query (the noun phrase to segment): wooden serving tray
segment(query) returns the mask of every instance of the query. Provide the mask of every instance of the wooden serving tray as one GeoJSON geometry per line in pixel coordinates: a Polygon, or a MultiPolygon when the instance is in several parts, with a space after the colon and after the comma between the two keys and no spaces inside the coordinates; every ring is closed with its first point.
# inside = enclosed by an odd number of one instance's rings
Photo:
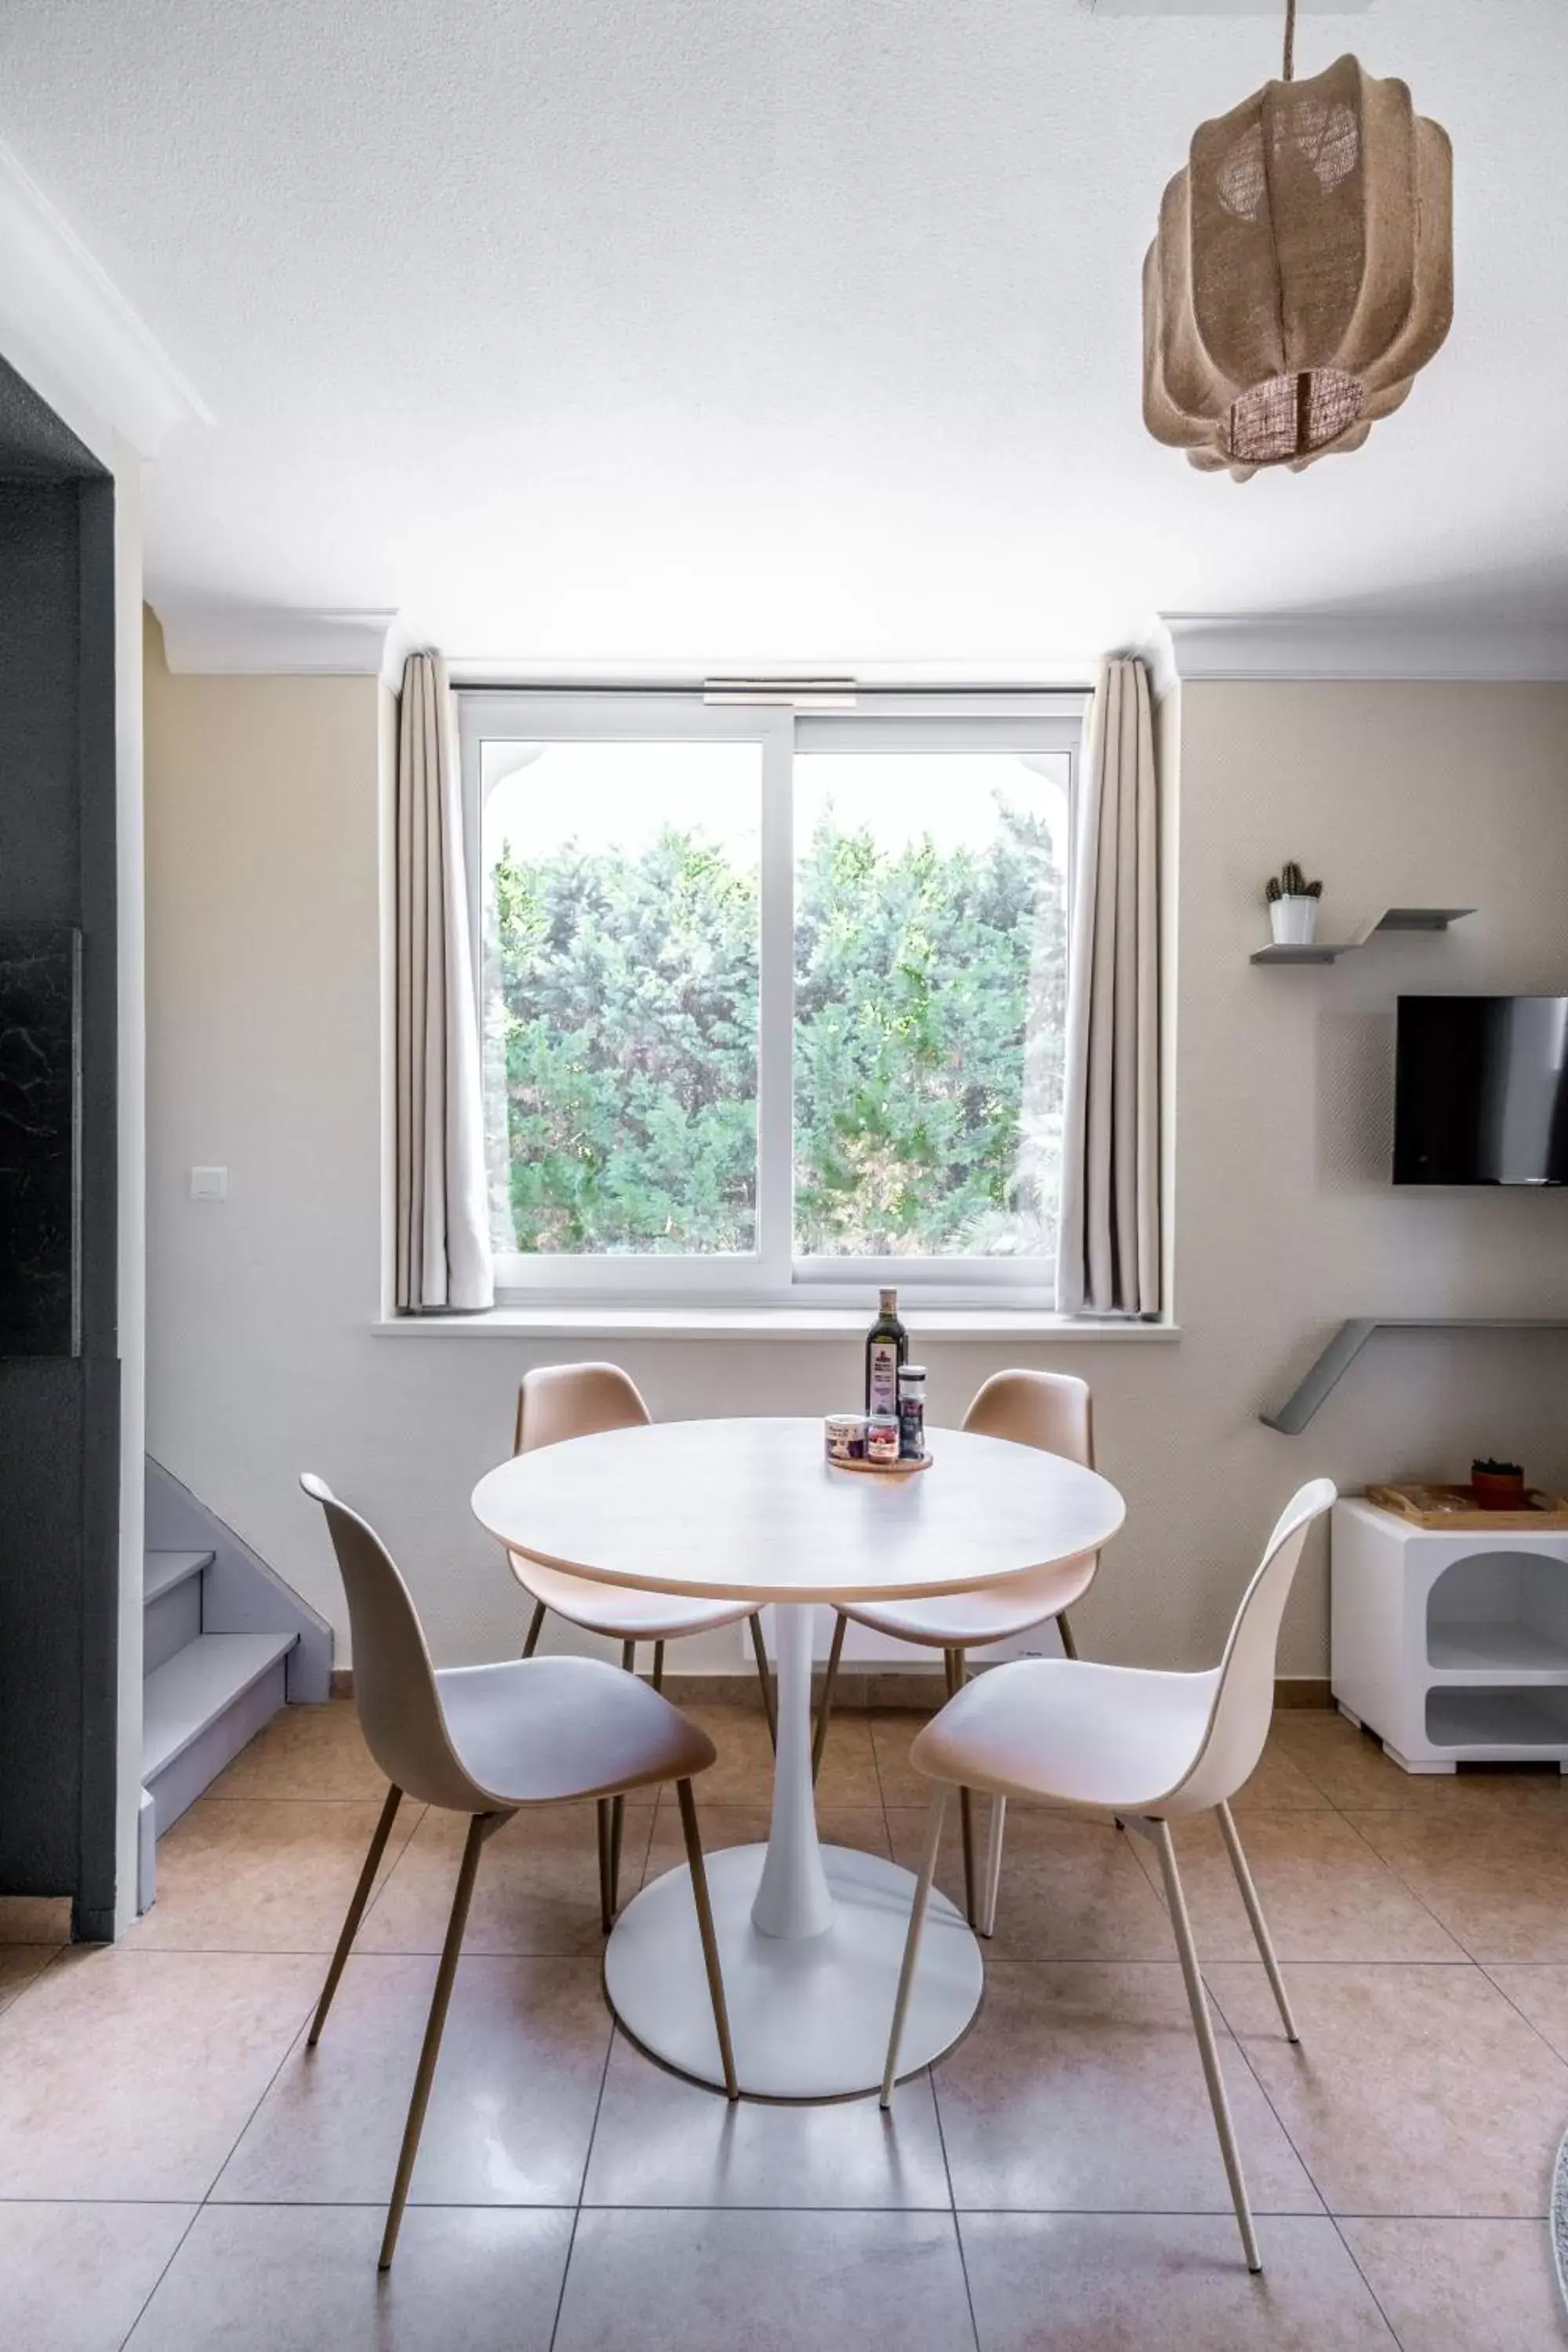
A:
{"type": "Polygon", "coordinates": [[[837,1470],[886,1477],[910,1475],[930,1469],[934,1457],[929,1450],[922,1457],[900,1460],[887,1465],[862,1460],[847,1460],[826,1456],[828,1466],[837,1470]]]}
{"type": "Polygon", "coordinates": [[[1568,1528],[1568,1497],[1532,1489],[1529,1491],[1529,1507],[1521,1510],[1486,1510],[1478,1507],[1468,1486],[1376,1485],[1368,1486],[1365,1498],[1373,1505],[1425,1530],[1474,1530],[1545,1531],[1568,1528]]]}

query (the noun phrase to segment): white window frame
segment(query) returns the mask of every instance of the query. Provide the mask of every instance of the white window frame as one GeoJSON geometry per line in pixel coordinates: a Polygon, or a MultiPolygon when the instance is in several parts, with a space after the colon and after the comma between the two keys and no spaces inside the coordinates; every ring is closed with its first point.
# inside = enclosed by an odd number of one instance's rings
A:
{"type": "Polygon", "coordinates": [[[854,713],[819,714],[781,707],[708,705],[699,691],[573,690],[462,688],[457,693],[464,801],[464,832],[475,972],[482,973],[481,746],[485,741],[739,741],[757,744],[761,752],[758,1091],[757,1250],[747,1254],[571,1255],[499,1254],[495,1268],[497,1303],[505,1306],[834,1307],[864,1305],[868,1288],[893,1284],[913,1303],[931,1309],[1004,1306],[1049,1312],[1054,1308],[1054,1269],[1027,1260],[794,1257],[793,1071],[795,951],[794,758],[796,751],[985,748],[1061,753],[1068,759],[1069,868],[1076,851],[1078,753],[1086,695],[1055,693],[862,692],[854,713]]]}

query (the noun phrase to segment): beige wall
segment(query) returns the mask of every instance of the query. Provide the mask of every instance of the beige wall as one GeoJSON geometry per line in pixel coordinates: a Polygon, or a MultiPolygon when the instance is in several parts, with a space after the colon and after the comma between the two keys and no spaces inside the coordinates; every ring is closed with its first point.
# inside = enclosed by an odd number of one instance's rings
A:
{"type": "MultiPolygon", "coordinates": [[[[1342,1315],[1374,1311],[1568,1313],[1568,1198],[1536,1194],[1396,1196],[1386,1182],[1393,1003],[1397,989],[1568,989],[1568,688],[1205,686],[1161,714],[1166,754],[1181,732],[1180,824],[1166,835],[1179,983],[1174,1045],[1176,1343],[1072,1342],[1005,1353],[1083,1372],[1095,1383],[1103,1467],[1128,1495],[1130,1520],[1079,1621],[1089,1651],[1140,1663],[1202,1663],[1215,1654],[1241,1580],[1277,1507],[1299,1480],[1325,1470],[1348,1486],[1402,1470],[1458,1475],[1473,1449],[1521,1449],[1538,1476],[1568,1477],[1562,1399],[1568,1339],[1382,1338],[1303,1437],[1287,1440],[1258,1424],[1342,1315]],[[1332,970],[1253,970],[1260,877],[1291,855],[1328,878],[1327,930],[1386,902],[1477,903],[1480,915],[1445,939],[1389,940],[1332,970]]],[[[149,1447],[341,1627],[342,1607],[321,1528],[293,1481],[312,1465],[372,1513],[405,1564],[444,1663],[507,1652],[522,1621],[517,1596],[466,1510],[471,1483],[506,1447],[516,1377],[544,1355],[604,1351],[464,1338],[376,1339],[380,1266],[379,763],[387,698],[371,680],[170,678],[154,631],[148,648],[149,1447]],[[188,1200],[191,1164],[229,1167],[226,1205],[188,1200]]],[[[824,1410],[855,1386],[853,1342],[718,1340],[616,1344],[658,1415],[824,1410]]],[[[935,1420],[952,1419],[1000,1357],[995,1347],[926,1341],[935,1420]]],[[[1326,1585],[1320,1558],[1290,1609],[1281,1668],[1309,1675],[1326,1669],[1326,1585]]],[[[728,1633],[681,1664],[739,1663],[728,1633]]]]}

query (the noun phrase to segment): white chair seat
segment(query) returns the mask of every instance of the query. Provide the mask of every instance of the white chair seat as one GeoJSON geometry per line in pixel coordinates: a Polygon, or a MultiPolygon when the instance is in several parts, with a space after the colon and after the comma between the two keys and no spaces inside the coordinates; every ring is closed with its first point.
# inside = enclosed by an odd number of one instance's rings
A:
{"type": "Polygon", "coordinates": [[[449,1740],[464,1770],[500,1808],[604,1795],[700,1773],[714,1762],[716,1752],[709,1738],[640,1679],[602,1661],[553,1656],[438,1671],[435,1677],[449,1740]]]}
{"type": "Polygon", "coordinates": [[[1077,1601],[1088,1589],[1095,1574],[1098,1554],[1077,1560],[1055,1564],[978,1591],[926,1600],[899,1601],[869,1604],[839,1604],[842,1615],[868,1629],[914,1643],[938,1648],[969,1648],[1012,1637],[1040,1625],[1077,1601]]]}
{"type": "MultiPolygon", "coordinates": [[[[1219,1670],[1192,1674],[1145,1671],[1064,1660],[1020,1660],[989,1670],[966,1685],[917,1737],[910,1750],[910,1762],[929,1778],[1006,1797],[1044,1799],[1132,1816],[1155,1808],[1187,1777],[1204,1742],[1219,1683],[1219,1670]]],[[[1170,1811],[1185,1811],[1178,1798],[1170,1811]]]]}
{"type": "Polygon", "coordinates": [[[540,1564],[514,1554],[508,1554],[513,1572],[524,1591],[552,1612],[587,1630],[621,1641],[660,1641],[717,1630],[749,1618],[754,1603],[709,1603],[693,1597],[639,1591],[601,1583],[540,1564]]]}

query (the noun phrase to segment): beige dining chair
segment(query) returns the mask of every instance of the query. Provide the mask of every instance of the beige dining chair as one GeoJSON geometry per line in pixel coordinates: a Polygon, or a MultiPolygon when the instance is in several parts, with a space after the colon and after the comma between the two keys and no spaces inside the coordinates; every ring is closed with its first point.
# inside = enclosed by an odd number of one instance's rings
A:
{"type": "MultiPolygon", "coordinates": [[[[1079,1655],[1066,1612],[1086,1591],[1098,1568],[1098,1553],[1078,1559],[1059,1562],[990,1587],[945,1598],[843,1605],[837,1613],[814,1738],[813,1778],[819,1769],[847,1622],[942,1653],[949,1697],[967,1682],[969,1650],[1025,1633],[1055,1618],[1067,1658],[1079,1655]]],[[[1025,1444],[1092,1468],[1094,1457],[1091,1392],[1086,1381],[1069,1374],[1017,1369],[994,1374],[979,1389],[963,1419],[963,1430],[1025,1444]]],[[[989,1936],[991,1918],[977,1908],[975,1845],[971,1793],[963,1790],[961,1803],[966,1907],[972,1926],[989,1936]]]]}
{"type": "Polygon", "coordinates": [[[1259,1761],[1271,1720],[1278,1633],[1309,1529],[1337,1499],[1333,1484],[1322,1478],[1302,1486],[1281,1514],[1239,1607],[1219,1667],[1198,1673],[1156,1672],[1062,1660],[1020,1660],[992,1669],[958,1693],[914,1740],[910,1761],[935,1783],[889,2043],[880,2103],[890,2105],[903,2027],[950,1789],[956,1784],[989,1791],[995,1800],[990,1876],[999,1865],[1002,1806],[1014,1796],[1111,1816],[1148,1839],[1156,1850],[1205,2076],[1249,2271],[1262,2265],[1170,1828],[1173,1820],[1216,1811],[1235,1875],[1289,2042],[1300,2036],[1228,1801],[1259,1761]]]}
{"type": "Polygon", "coordinates": [[[644,1683],[599,1660],[563,1657],[436,1670],[408,1589],[384,1546],[364,1520],[337,1499],[321,1478],[306,1473],[300,1486],[324,1510],[347,1596],[353,1640],[355,1703],[367,1747],[390,1784],[310,2029],[308,2047],[318,2042],[368,1901],[402,1798],[468,1816],[469,1822],[396,2168],[379,2261],[382,2272],[391,2264],[420,2138],[483,1843],[521,1810],[586,1798],[597,1801],[602,1907],[607,1912],[608,1806],[628,1790],[675,1781],[724,2079],[731,2100],[739,2092],[691,1781],[716,1760],[709,1738],[644,1683]]]}
{"type": "MultiPolygon", "coordinates": [[[[693,1598],[603,1585],[509,1552],[512,1572],[535,1604],[521,1656],[532,1658],[550,1612],[584,1630],[621,1643],[623,1669],[634,1673],[638,1642],[653,1642],[652,1687],[662,1690],[666,1642],[748,1621],[770,1742],[776,1745],[775,1711],[760,1614],[752,1603],[715,1603],[693,1598]]],[[[608,1362],[535,1367],[520,1383],[514,1433],[514,1455],[569,1439],[650,1423],[651,1416],[637,1385],[623,1370],[608,1362]]],[[[608,1901],[612,1918],[617,1905],[624,1805],[617,1800],[611,1815],[608,1901]]]]}

